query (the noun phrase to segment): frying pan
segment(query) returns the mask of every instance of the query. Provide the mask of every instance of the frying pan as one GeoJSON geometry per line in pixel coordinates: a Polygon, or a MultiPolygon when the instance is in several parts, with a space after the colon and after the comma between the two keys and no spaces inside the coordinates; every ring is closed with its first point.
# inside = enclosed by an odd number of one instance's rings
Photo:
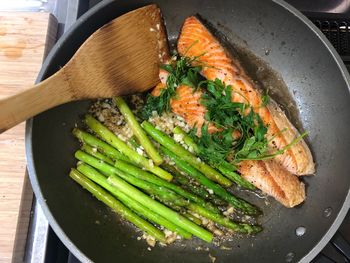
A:
{"type": "MultiPolygon", "coordinates": [[[[26,132],[26,147],[30,179],[37,198],[53,229],[68,248],[82,261],[107,262],[210,262],[209,253],[220,262],[308,262],[319,252],[332,236],[342,221],[349,207],[350,164],[349,160],[350,138],[348,133],[350,129],[349,75],[339,57],[326,39],[303,15],[287,4],[281,1],[256,0],[216,1],[202,0],[180,1],[153,0],[160,6],[165,18],[170,42],[174,43],[182,23],[187,16],[198,13],[222,33],[229,42],[245,45],[248,49],[268,63],[272,69],[276,69],[285,82],[300,112],[300,120],[303,128],[309,132],[309,141],[317,166],[316,176],[303,178],[307,186],[307,198],[305,203],[293,209],[284,208],[269,198],[270,206],[262,206],[265,214],[261,219],[265,230],[255,237],[245,238],[235,238],[224,245],[231,250],[224,250],[196,239],[171,245],[165,248],[157,247],[148,252],[146,242],[137,241],[136,237],[140,235],[130,224],[121,222],[117,216],[74,182],[68,176],[69,169],[75,165],[73,154],[79,145],[70,133],[72,129],[89,107],[90,101],[75,102],[63,105],[43,113],[28,121],[26,132]],[[295,234],[297,227],[305,227],[305,235],[299,236],[295,234]]],[[[63,66],[88,36],[98,28],[112,19],[126,12],[150,3],[142,0],[122,1],[107,0],[99,4],[82,16],[67,34],[60,39],[46,60],[39,76],[38,81],[46,78],[63,66]]],[[[252,197],[251,201],[259,205],[265,202],[252,197]]]]}

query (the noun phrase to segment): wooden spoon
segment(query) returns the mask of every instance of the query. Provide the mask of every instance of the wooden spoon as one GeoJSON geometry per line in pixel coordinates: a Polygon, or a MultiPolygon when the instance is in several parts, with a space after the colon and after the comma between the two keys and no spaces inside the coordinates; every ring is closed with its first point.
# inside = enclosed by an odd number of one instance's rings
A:
{"type": "Polygon", "coordinates": [[[159,63],[167,53],[165,31],[159,8],[155,5],[149,5],[130,12],[119,17],[100,28],[87,39],[67,64],[52,76],[25,91],[8,98],[0,100],[0,133],[29,118],[45,110],[64,103],[81,99],[104,98],[135,93],[144,91],[156,85],[159,80],[158,75],[159,63]]]}

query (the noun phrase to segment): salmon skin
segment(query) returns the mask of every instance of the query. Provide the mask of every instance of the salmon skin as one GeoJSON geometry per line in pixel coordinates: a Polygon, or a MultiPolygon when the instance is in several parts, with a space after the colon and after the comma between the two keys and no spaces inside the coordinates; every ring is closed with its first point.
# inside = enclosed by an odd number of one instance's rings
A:
{"type": "MultiPolygon", "coordinates": [[[[269,144],[270,153],[283,149],[295,139],[300,136],[298,132],[290,122],[282,110],[274,102],[264,106],[260,92],[254,86],[252,82],[243,69],[238,61],[231,57],[221,45],[218,41],[200,21],[197,17],[191,16],[186,19],[182,28],[179,38],[177,48],[180,55],[192,58],[197,57],[193,64],[202,66],[201,74],[208,80],[214,80],[217,78],[226,84],[232,86],[232,100],[235,102],[249,103],[268,128],[266,137],[270,141],[269,144]]],[[[277,155],[274,159],[290,172],[297,175],[307,175],[315,173],[315,167],[311,153],[304,140],[300,140],[282,154],[277,155]]]]}

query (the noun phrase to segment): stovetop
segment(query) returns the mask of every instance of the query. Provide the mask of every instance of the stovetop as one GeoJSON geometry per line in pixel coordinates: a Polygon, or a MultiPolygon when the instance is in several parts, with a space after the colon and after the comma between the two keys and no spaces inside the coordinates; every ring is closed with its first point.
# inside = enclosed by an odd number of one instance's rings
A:
{"type": "MultiPolygon", "coordinates": [[[[317,0],[312,1],[296,0],[286,0],[288,2],[306,15],[328,38],[341,56],[348,69],[350,69],[350,0],[317,0]]],[[[38,203],[34,201],[32,209],[33,212],[27,238],[26,253],[24,256],[24,262],[32,263],[57,262],[79,263],[80,261],[74,257],[62,243],[49,225],[38,203]]],[[[350,262],[350,250],[347,242],[350,242],[350,211],[338,231],[333,238],[313,261],[314,263],[350,262]]],[[[59,3],[56,7],[55,14],[58,18],[60,25],[59,37],[82,14],[102,0],[55,0],[59,3]]]]}

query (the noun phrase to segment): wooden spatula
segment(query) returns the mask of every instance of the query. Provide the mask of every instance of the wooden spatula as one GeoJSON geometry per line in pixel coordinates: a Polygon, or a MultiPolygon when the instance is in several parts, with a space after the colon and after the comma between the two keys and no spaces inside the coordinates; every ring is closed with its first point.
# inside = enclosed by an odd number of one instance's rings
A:
{"type": "Polygon", "coordinates": [[[130,12],[115,19],[98,30],[87,39],[68,63],[56,73],[44,81],[21,93],[0,101],[0,133],[29,118],[45,110],[64,103],[81,99],[104,98],[135,93],[144,91],[156,85],[159,80],[158,75],[159,63],[164,55],[167,55],[167,45],[163,23],[159,8],[155,5],[149,5],[130,12]]]}

